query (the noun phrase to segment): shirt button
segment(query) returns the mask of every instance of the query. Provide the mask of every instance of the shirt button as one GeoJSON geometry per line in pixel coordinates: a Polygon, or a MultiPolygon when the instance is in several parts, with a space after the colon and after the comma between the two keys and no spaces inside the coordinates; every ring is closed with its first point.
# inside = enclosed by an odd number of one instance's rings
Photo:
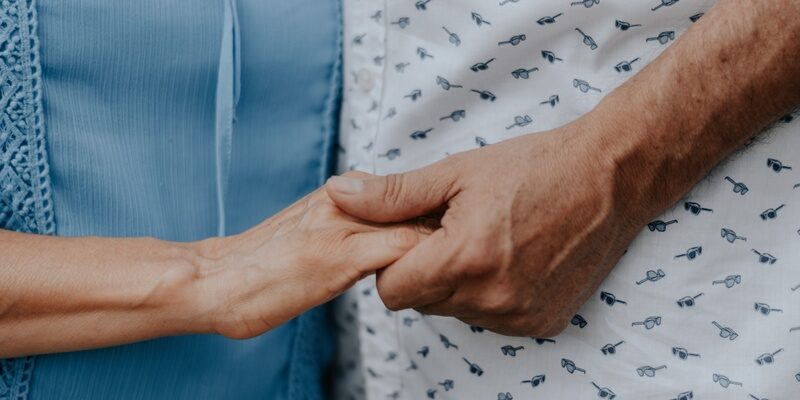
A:
{"type": "Polygon", "coordinates": [[[356,79],[358,87],[364,92],[368,92],[372,90],[374,86],[375,82],[374,74],[366,68],[363,68],[358,71],[356,75],[356,79]]]}

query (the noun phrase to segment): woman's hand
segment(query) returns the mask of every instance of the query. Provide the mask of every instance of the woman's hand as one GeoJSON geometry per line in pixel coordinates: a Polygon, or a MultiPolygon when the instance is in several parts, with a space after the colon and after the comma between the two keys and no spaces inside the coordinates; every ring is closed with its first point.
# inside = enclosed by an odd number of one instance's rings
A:
{"type": "Polygon", "coordinates": [[[234,338],[245,338],[260,334],[339,294],[363,276],[392,263],[417,243],[425,233],[410,224],[383,225],[366,223],[344,214],[329,200],[324,190],[318,190],[245,233],[227,238],[215,238],[193,243],[178,243],[146,238],[55,237],[0,231],[0,358],[89,349],[118,345],[167,336],[202,333],[217,333],[234,338]]]}
{"type": "Polygon", "coordinates": [[[203,318],[209,322],[211,331],[233,338],[249,338],[260,334],[298,315],[339,295],[363,277],[395,261],[416,245],[424,234],[423,230],[411,224],[384,226],[363,222],[342,212],[327,196],[324,190],[318,190],[280,214],[240,235],[201,242],[201,254],[213,261],[211,266],[203,267],[197,298],[203,318]]]}

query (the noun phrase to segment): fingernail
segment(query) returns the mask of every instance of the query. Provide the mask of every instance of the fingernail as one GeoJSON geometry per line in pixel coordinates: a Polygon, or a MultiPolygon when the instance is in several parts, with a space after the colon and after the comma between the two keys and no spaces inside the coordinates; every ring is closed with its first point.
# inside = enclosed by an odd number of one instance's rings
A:
{"type": "Polygon", "coordinates": [[[332,189],[343,194],[358,194],[362,192],[364,188],[364,184],[362,180],[356,179],[340,176],[332,176],[328,181],[328,183],[332,189]]]}

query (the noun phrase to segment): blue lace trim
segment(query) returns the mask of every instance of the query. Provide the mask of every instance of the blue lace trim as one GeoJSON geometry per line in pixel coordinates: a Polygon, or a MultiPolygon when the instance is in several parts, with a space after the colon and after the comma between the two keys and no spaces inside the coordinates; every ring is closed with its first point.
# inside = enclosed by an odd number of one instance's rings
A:
{"type": "MultiPolygon", "coordinates": [[[[2,0],[0,4],[0,110],[0,211],[0,229],[40,234],[53,234],[55,230],[41,101],[41,72],[35,0],[2,0]]],[[[15,359],[0,360],[0,400],[26,400],[35,363],[33,356],[15,359]]]]}

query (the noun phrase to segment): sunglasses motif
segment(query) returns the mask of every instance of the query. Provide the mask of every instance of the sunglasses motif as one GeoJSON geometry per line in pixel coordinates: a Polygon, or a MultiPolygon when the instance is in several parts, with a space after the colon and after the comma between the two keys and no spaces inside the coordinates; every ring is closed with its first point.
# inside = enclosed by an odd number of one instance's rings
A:
{"type": "Polygon", "coordinates": [[[754,249],[751,249],[752,251],[753,252],[759,256],[759,262],[763,264],[773,264],[777,262],[777,258],[770,254],[765,252],[763,253],[758,251],[754,249]]]}
{"type": "Polygon", "coordinates": [[[726,338],[732,341],[738,338],[738,333],[737,333],[732,329],[728,327],[723,327],[717,322],[712,320],[712,324],[717,327],[720,331],[719,336],[722,338],[726,338]]]}
{"type": "Polygon", "coordinates": [[[713,213],[713,209],[702,207],[699,203],[695,202],[685,202],[684,205],[684,209],[695,215],[699,215],[702,211],[705,211],[713,213]]]}
{"type": "Polygon", "coordinates": [[[508,3],[516,3],[520,1],[518,0],[503,0],[498,4],[501,6],[502,6],[508,3]]]}
{"type": "Polygon", "coordinates": [[[774,362],[774,356],[784,350],[782,348],[772,353],[765,353],[756,358],[755,361],[758,365],[762,365],[771,364],[774,362]]]}
{"type": "Polygon", "coordinates": [[[482,376],[484,372],[481,367],[476,364],[471,362],[467,359],[463,357],[461,358],[466,362],[469,367],[469,372],[478,376],[482,376]]]}
{"type": "Polygon", "coordinates": [[[582,5],[586,8],[590,8],[596,4],[600,4],[600,0],[583,0],[579,1],[571,2],[571,6],[582,5]]]}
{"type": "Polygon", "coordinates": [[[450,119],[454,121],[454,122],[458,122],[460,119],[465,118],[465,110],[456,110],[452,112],[451,113],[451,114],[440,118],[440,120],[450,119]]]}
{"type": "Polygon", "coordinates": [[[607,355],[612,355],[616,353],[616,347],[617,347],[624,343],[624,341],[621,341],[615,344],[608,344],[604,345],[601,349],[602,354],[607,355]]]}
{"type": "Polygon", "coordinates": [[[642,321],[633,322],[630,326],[643,326],[648,330],[652,329],[656,326],[660,326],[663,319],[659,316],[651,316],[642,321]]]}
{"type": "Polygon", "coordinates": [[[437,85],[439,85],[443,89],[448,91],[452,88],[461,88],[464,86],[452,84],[446,79],[440,76],[437,76],[436,81],[437,85]]]}
{"type": "Polygon", "coordinates": [[[537,344],[538,345],[542,345],[545,343],[556,343],[556,341],[552,339],[546,338],[536,338],[532,337],[531,339],[533,339],[537,344]]]}
{"type": "Polygon", "coordinates": [[[747,237],[738,236],[734,230],[727,228],[722,228],[721,231],[721,237],[725,238],[728,242],[733,243],[736,239],[740,240],[747,241],[747,237]]]}
{"type": "Polygon", "coordinates": [[[781,309],[771,308],[768,304],[762,303],[760,303],[756,302],[754,308],[755,310],[763,315],[767,316],[772,312],[782,312],[782,310],[781,309]]]}
{"type": "Polygon", "coordinates": [[[695,300],[700,297],[703,296],[703,292],[691,297],[690,296],[686,296],[676,301],[680,308],[687,307],[693,307],[695,304],[695,300]]]}
{"type": "Polygon", "coordinates": [[[457,34],[453,33],[446,28],[446,27],[442,26],[442,29],[448,34],[448,38],[449,42],[457,47],[461,45],[461,40],[459,36],[457,34]]]}
{"type": "Polygon", "coordinates": [[[655,282],[665,277],[665,273],[662,269],[658,269],[657,271],[652,270],[648,270],[644,279],[637,281],[636,284],[639,285],[648,281],[655,282]]]}
{"type": "Polygon", "coordinates": [[[542,50],[541,53],[542,57],[550,63],[552,64],[556,61],[562,61],[563,63],[563,59],[557,57],[554,52],[547,50],[542,50]]]}
{"type": "Polygon", "coordinates": [[[549,104],[551,107],[555,107],[559,102],[560,100],[558,95],[551,95],[548,99],[539,103],[541,105],[549,104]]]}
{"type": "Polygon", "coordinates": [[[415,8],[418,10],[423,11],[427,10],[427,4],[432,0],[420,0],[415,3],[415,8]]]}
{"type": "Polygon", "coordinates": [[[389,150],[385,153],[383,154],[378,154],[378,157],[382,157],[386,158],[391,161],[395,159],[401,155],[401,150],[398,148],[394,148],[389,150]]]}
{"type": "Polygon", "coordinates": [[[669,6],[671,6],[677,3],[680,0],[661,0],[661,3],[653,8],[652,7],[651,11],[655,11],[662,7],[669,6]]]}
{"type": "Polygon", "coordinates": [[[678,223],[678,221],[676,220],[671,220],[666,222],[662,220],[655,220],[647,224],[648,229],[652,232],[656,231],[661,232],[665,232],[667,228],[667,226],[673,224],[678,223]]]}
{"type": "Polygon", "coordinates": [[[450,379],[447,379],[442,382],[438,382],[437,381],[438,385],[442,386],[445,391],[448,391],[453,389],[454,385],[454,381],[450,379]]]}
{"type": "Polygon", "coordinates": [[[618,63],[618,64],[614,66],[614,69],[619,73],[632,71],[633,67],[632,66],[633,63],[639,60],[638,56],[637,58],[634,59],[630,61],[622,61],[618,63]]]}
{"type": "Polygon", "coordinates": [[[705,14],[701,12],[702,13],[698,13],[691,16],[689,18],[692,23],[696,22],[705,14]]]}
{"type": "Polygon", "coordinates": [[[481,26],[484,24],[489,25],[491,25],[491,23],[483,18],[481,15],[475,12],[472,12],[471,15],[472,20],[475,21],[476,25],[481,26]]]}
{"type": "Polygon", "coordinates": [[[662,365],[657,367],[645,366],[636,369],[638,375],[641,377],[647,376],[648,377],[654,377],[657,371],[662,369],[666,369],[667,367],[666,365],[662,365]]]}
{"type": "Polygon", "coordinates": [[[674,258],[678,258],[685,257],[689,260],[693,260],[698,256],[702,254],[702,246],[696,246],[688,249],[685,253],[676,255],[674,258]]]}
{"type": "Polygon", "coordinates": [[[737,182],[727,175],[724,179],[732,183],[733,185],[733,191],[734,193],[738,193],[741,195],[745,195],[749,190],[749,189],[745,184],[741,182],[737,182]]]}
{"type": "Polygon", "coordinates": [[[419,130],[414,132],[409,136],[414,140],[425,139],[427,138],[427,134],[433,130],[433,128],[430,128],[426,130],[419,130]]]}
{"type": "Polygon", "coordinates": [[[575,78],[577,79],[573,79],[573,85],[574,87],[579,89],[581,92],[586,93],[590,90],[593,90],[598,92],[602,92],[602,90],[598,88],[591,86],[587,81],[580,79],[575,78]]]}
{"type": "Polygon", "coordinates": [[[539,19],[535,22],[540,25],[552,24],[556,22],[556,18],[562,15],[562,13],[559,13],[553,16],[546,16],[539,19]]]}
{"type": "Polygon", "coordinates": [[[480,333],[484,332],[484,328],[478,326],[474,326],[472,325],[468,328],[474,333],[480,333]]]}
{"type": "Polygon", "coordinates": [[[542,374],[541,375],[537,375],[533,377],[529,380],[525,380],[521,381],[521,384],[529,383],[534,388],[545,382],[545,376],[546,375],[542,374]]]}
{"type": "Polygon", "coordinates": [[[513,396],[509,393],[511,392],[501,393],[503,392],[499,393],[498,394],[497,400],[513,400],[513,396]]]}
{"type": "Polygon", "coordinates": [[[405,98],[409,98],[413,101],[415,101],[421,97],[422,95],[422,93],[420,89],[416,89],[403,97],[405,98]]]}
{"type": "Polygon", "coordinates": [[[731,385],[742,386],[742,384],[743,383],[730,380],[727,376],[719,374],[714,373],[713,376],[713,381],[720,384],[720,386],[724,388],[727,388],[731,385]]]}
{"type": "Polygon", "coordinates": [[[628,22],[619,20],[615,20],[615,27],[621,30],[622,31],[626,31],[633,27],[638,27],[642,25],[640,24],[632,24],[628,22]]]}
{"type": "Polygon", "coordinates": [[[646,42],[655,41],[659,42],[659,44],[663,45],[669,42],[670,41],[675,39],[675,32],[673,31],[666,31],[662,32],[658,35],[654,37],[650,37],[646,38],[646,42]]]}
{"type": "Polygon", "coordinates": [[[514,357],[516,356],[516,352],[524,349],[524,346],[520,346],[516,347],[510,345],[506,345],[502,347],[501,348],[501,352],[502,354],[507,356],[514,357]]]}
{"type": "Polygon", "coordinates": [[[403,29],[410,25],[410,18],[408,17],[401,17],[396,21],[390,22],[392,23],[390,24],[397,25],[402,29],[403,29]]]}
{"type": "Polygon", "coordinates": [[[781,205],[773,209],[774,208],[769,208],[764,211],[760,214],[761,219],[764,220],[773,219],[777,217],[777,211],[784,207],[785,205],[786,204],[781,204],[781,205]]]}
{"type": "Polygon", "coordinates": [[[588,325],[588,322],[581,315],[577,314],[575,314],[571,320],[571,324],[575,326],[580,326],[578,327],[582,329],[588,325]]]}
{"type": "Polygon", "coordinates": [[[694,353],[690,353],[687,349],[679,347],[673,347],[672,350],[672,354],[682,360],[686,360],[689,357],[702,357],[698,354],[694,353]]]}
{"type": "Polygon", "coordinates": [[[598,397],[602,398],[606,398],[610,400],[614,399],[616,396],[612,390],[608,388],[599,386],[594,382],[592,380],[591,384],[598,390],[598,397]]]}
{"type": "Polygon", "coordinates": [[[488,69],[491,62],[495,60],[495,58],[492,58],[488,60],[489,61],[476,63],[471,66],[470,69],[474,72],[484,71],[488,69]]]}
{"type": "Polygon", "coordinates": [[[417,354],[419,354],[424,358],[426,358],[429,353],[429,347],[427,346],[423,346],[417,352],[417,354]]]}
{"type": "Polygon", "coordinates": [[[780,172],[785,169],[789,170],[793,169],[789,166],[783,165],[784,164],[780,161],[772,158],[768,158],[767,162],[767,166],[777,173],[780,172]]]}
{"type": "Polygon", "coordinates": [[[679,394],[676,398],[669,400],[689,400],[693,399],[693,392],[691,391],[686,391],[688,392],[683,392],[679,394]]]}
{"type": "Polygon", "coordinates": [[[511,72],[511,75],[516,79],[527,79],[530,77],[530,73],[533,72],[540,70],[538,69],[540,68],[534,67],[530,69],[520,68],[515,70],[511,72]]]}
{"type": "Polygon", "coordinates": [[[617,303],[627,305],[627,302],[622,300],[617,299],[614,294],[608,292],[602,291],[601,291],[600,295],[600,299],[609,306],[613,306],[617,303]]]}
{"type": "Polygon", "coordinates": [[[523,127],[528,125],[532,122],[532,118],[528,115],[524,115],[526,116],[515,116],[514,120],[514,124],[510,125],[506,127],[506,130],[509,130],[515,127],[523,127]]]}
{"type": "Polygon", "coordinates": [[[486,90],[480,91],[479,90],[471,89],[472,92],[478,93],[481,99],[483,100],[487,100],[492,102],[496,100],[496,96],[492,93],[491,92],[486,90]]]}
{"type": "Polygon", "coordinates": [[[476,136],[475,139],[476,145],[480,147],[483,147],[488,146],[489,143],[483,138],[478,136],[476,136]]]}
{"type": "Polygon", "coordinates": [[[583,42],[586,46],[590,47],[591,50],[596,50],[598,47],[598,45],[592,37],[586,34],[579,28],[575,28],[575,30],[581,34],[583,38],[583,42]]]}
{"type": "Polygon", "coordinates": [[[454,344],[445,336],[440,334],[440,340],[443,345],[446,349],[450,349],[451,347],[456,349],[460,348],[455,344],[454,344]]]}
{"type": "Polygon", "coordinates": [[[724,284],[727,288],[731,289],[734,285],[739,284],[741,284],[741,275],[729,275],[723,280],[716,280],[712,282],[712,285],[720,284],[724,284]]]}
{"type": "Polygon", "coordinates": [[[509,44],[513,46],[518,46],[521,42],[526,40],[526,35],[524,34],[520,34],[518,35],[512,36],[509,40],[498,42],[498,46],[504,45],[505,44],[509,44]]]}
{"type": "Polygon", "coordinates": [[[586,372],[584,369],[577,367],[573,361],[568,359],[562,358],[561,360],[561,364],[562,368],[566,369],[570,374],[574,374],[575,371],[577,371],[585,374],[586,372]]]}
{"type": "Polygon", "coordinates": [[[429,53],[426,49],[421,47],[417,47],[416,53],[417,53],[421,60],[425,60],[425,58],[434,58],[434,56],[429,53]]]}

